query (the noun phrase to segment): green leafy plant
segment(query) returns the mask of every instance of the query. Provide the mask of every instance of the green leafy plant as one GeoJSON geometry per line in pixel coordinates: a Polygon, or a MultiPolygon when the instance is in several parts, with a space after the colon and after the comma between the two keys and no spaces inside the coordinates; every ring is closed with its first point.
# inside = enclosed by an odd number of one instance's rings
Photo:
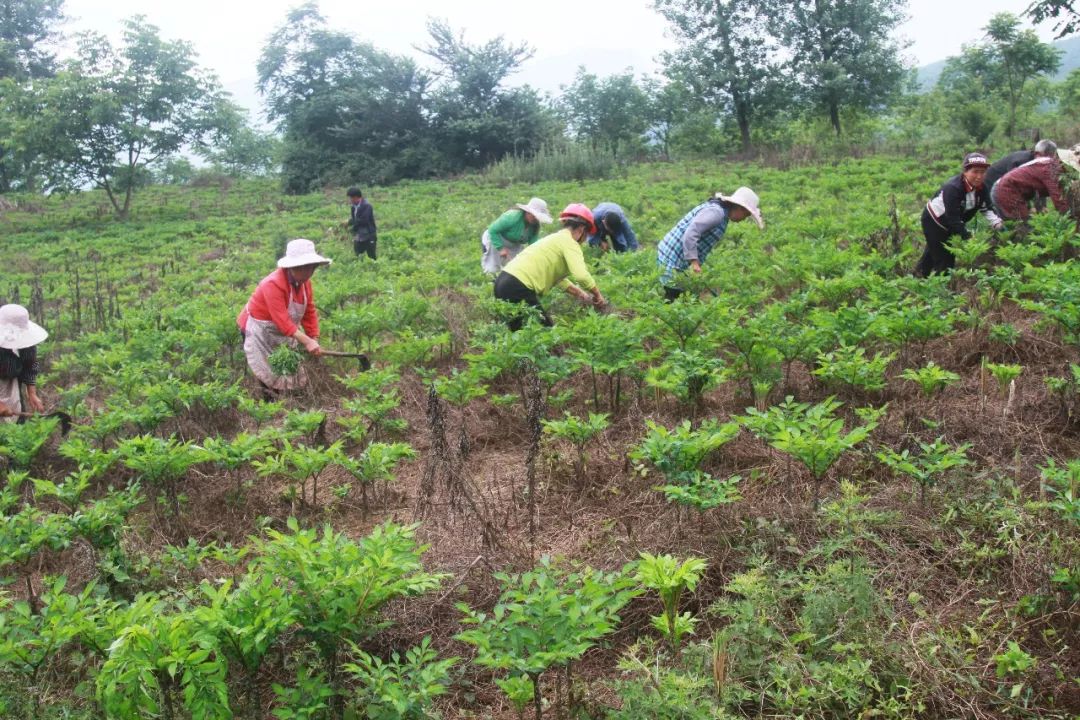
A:
{"type": "Polygon", "coordinates": [[[1019,377],[1023,370],[1023,366],[1015,364],[1000,364],[984,361],[983,366],[997,381],[999,390],[1003,395],[1007,393],[1010,385],[1015,379],[1019,377]]]}
{"type": "Polygon", "coordinates": [[[311,499],[311,507],[318,506],[318,481],[320,476],[329,466],[340,463],[341,455],[341,442],[339,441],[328,447],[313,447],[305,445],[294,445],[283,439],[281,448],[277,454],[271,455],[260,461],[254,461],[253,465],[262,476],[280,475],[290,480],[289,491],[290,497],[294,496],[298,484],[300,501],[304,502],[307,483],[310,479],[312,486],[311,499]]]}
{"type": "Polygon", "coordinates": [[[1045,491],[1051,494],[1050,507],[1060,514],[1062,518],[1080,526],[1080,460],[1070,460],[1064,466],[1060,466],[1052,459],[1048,459],[1046,465],[1040,469],[1045,491]]]}
{"type": "Polygon", "coordinates": [[[899,453],[891,449],[887,449],[877,454],[878,459],[891,469],[912,479],[919,485],[920,501],[925,501],[926,488],[935,484],[952,469],[969,465],[966,453],[971,447],[970,443],[954,447],[945,442],[943,437],[939,437],[931,443],[916,441],[920,452],[914,454],[906,448],[899,453]]]}
{"type": "Polygon", "coordinates": [[[249,716],[254,719],[261,717],[258,689],[258,672],[266,655],[295,622],[297,613],[292,606],[292,599],[275,576],[251,573],[244,576],[234,589],[232,581],[227,579],[216,586],[205,581],[199,585],[206,604],[193,609],[193,618],[217,639],[217,647],[233,666],[241,670],[246,680],[237,687],[245,696],[249,716]]]}
{"type": "Polygon", "coordinates": [[[660,391],[669,393],[681,401],[691,404],[696,409],[704,394],[724,380],[726,376],[723,360],[700,351],[677,348],[671,351],[660,364],[646,370],[644,377],[646,384],[656,389],[658,401],[660,391]]]}
{"type": "Polygon", "coordinates": [[[543,432],[557,438],[565,439],[573,445],[576,451],[575,472],[579,482],[584,482],[586,477],[586,456],[585,447],[593,438],[605,430],[609,425],[608,414],[602,414],[590,413],[587,420],[578,417],[566,412],[563,420],[542,420],[543,432]]]}
{"type": "Polygon", "coordinates": [[[242,490],[242,469],[263,458],[272,450],[272,444],[266,437],[239,432],[230,441],[219,437],[208,437],[201,446],[209,459],[228,473],[234,479],[236,496],[238,500],[242,490]]]}
{"type": "Polygon", "coordinates": [[[289,534],[269,530],[266,540],[256,541],[257,557],[250,572],[277,578],[292,598],[296,620],[318,649],[327,681],[336,694],[335,703],[341,704],[341,652],[348,641],[360,641],[372,636],[388,624],[378,614],[390,600],[422,594],[439,586],[443,576],[426,572],[420,558],[426,548],[415,542],[415,526],[404,526],[388,523],[377,527],[367,536],[357,542],[327,526],[320,532],[300,529],[296,520],[291,517],[288,521],[289,534]]]}
{"type": "Polygon", "coordinates": [[[1001,323],[991,327],[988,336],[991,341],[1010,346],[1014,346],[1021,337],[1021,333],[1015,326],[1010,323],[1001,323]]]}
{"type": "Polygon", "coordinates": [[[885,373],[888,366],[896,356],[895,352],[884,356],[879,351],[872,358],[867,356],[863,348],[854,346],[843,346],[828,353],[819,354],[817,360],[819,367],[813,371],[814,375],[820,377],[827,382],[846,384],[863,390],[878,391],[886,386],[885,373]]]}
{"type": "Polygon", "coordinates": [[[937,365],[931,360],[926,366],[917,369],[911,368],[906,369],[902,372],[901,377],[917,384],[924,396],[931,397],[950,385],[960,380],[960,376],[937,365]]]}
{"type": "MultiPolygon", "coordinates": [[[[551,667],[563,667],[569,676],[571,664],[600,639],[614,630],[619,620],[618,612],[637,592],[623,573],[604,573],[587,568],[579,572],[566,572],[558,569],[545,557],[536,569],[517,575],[499,573],[495,575],[503,589],[492,613],[478,612],[463,604],[456,606],[464,615],[462,623],[473,626],[455,637],[477,648],[476,664],[509,672],[511,677],[527,677],[532,681],[535,718],[541,718],[543,710],[540,676],[551,667]]],[[[521,689],[520,684],[509,687],[516,692],[521,689]]]]}
{"type": "Polygon", "coordinates": [[[845,433],[843,419],[832,415],[842,405],[831,397],[817,404],[797,403],[790,395],[783,403],[764,412],[751,408],[740,421],[757,436],[765,440],[773,447],[800,461],[812,475],[814,482],[813,508],[817,510],[820,483],[829,469],[843,454],[867,438],[886,409],[867,410],[862,418],[865,423],[845,433]]]}
{"type": "Polygon", "coordinates": [[[9,458],[12,468],[16,470],[27,470],[35,457],[40,451],[59,423],[59,418],[36,418],[26,423],[0,423],[0,455],[9,458]]]}
{"type": "Polygon", "coordinates": [[[434,699],[446,693],[450,669],[457,661],[456,657],[440,660],[431,646],[429,637],[425,637],[421,644],[406,651],[404,659],[395,651],[388,662],[365,652],[353,645],[355,661],[344,665],[344,670],[361,683],[356,693],[357,711],[370,720],[426,720],[431,717],[430,707],[434,699]]]}
{"type": "Polygon", "coordinates": [[[695,431],[688,420],[671,430],[647,420],[650,431],[642,443],[632,450],[629,455],[639,473],[648,474],[647,463],[657,468],[668,482],[659,488],[669,500],[693,506],[702,511],[737,501],[741,498],[736,486],[742,477],[734,476],[724,480],[717,479],[700,468],[707,456],[735,438],[741,429],[737,422],[721,423],[711,419],[704,421],[695,431]]]}
{"type": "Polygon", "coordinates": [[[342,453],[337,461],[360,485],[362,502],[365,513],[368,509],[368,488],[379,482],[389,485],[394,479],[393,471],[400,461],[417,458],[417,452],[407,443],[372,443],[356,456],[342,453]]]}
{"type": "Polygon", "coordinates": [[[671,555],[653,555],[641,552],[634,579],[647,588],[655,591],[659,594],[663,609],[662,614],[651,617],[653,625],[666,638],[672,651],[677,651],[684,637],[693,633],[697,620],[688,611],[680,614],[678,610],[680,597],[684,591],[693,591],[706,568],[706,562],[699,558],[689,558],[681,562],[671,555]]]}
{"type": "Polygon", "coordinates": [[[144,596],[127,611],[127,622],[109,648],[108,656],[97,675],[97,697],[105,712],[115,717],[147,717],[175,715],[180,705],[193,717],[221,720],[232,718],[226,681],[227,665],[224,656],[217,652],[217,642],[212,632],[187,611],[169,612],[165,603],[151,596],[144,596]]]}

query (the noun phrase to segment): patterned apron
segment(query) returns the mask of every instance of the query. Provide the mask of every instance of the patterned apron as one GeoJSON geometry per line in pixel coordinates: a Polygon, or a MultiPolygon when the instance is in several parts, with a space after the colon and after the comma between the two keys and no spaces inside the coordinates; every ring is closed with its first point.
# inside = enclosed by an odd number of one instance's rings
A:
{"type": "MultiPolygon", "coordinates": [[[[273,390],[286,390],[303,387],[308,383],[306,373],[302,365],[297,374],[286,376],[275,375],[268,364],[268,357],[279,344],[287,343],[295,349],[299,343],[293,338],[284,336],[272,320],[258,320],[251,316],[249,311],[245,333],[244,351],[250,368],[257,379],[273,390]]],[[[290,284],[287,313],[291,320],[299,326],[307,307],[307,297],[302,298],[304,302],[297,302],[290,284]]]]}
{"type": "MultiPolygon", "coordinates": [[[[23,411],[20,389],[20,384],[17,378],[10,379],[0,379],[0,403],[2,403],[10,410],[17,413],[23,411]]],[[[0,422],[15,422],[18,418],[15,416],[7,416],[0,418],[0,422]]]]}

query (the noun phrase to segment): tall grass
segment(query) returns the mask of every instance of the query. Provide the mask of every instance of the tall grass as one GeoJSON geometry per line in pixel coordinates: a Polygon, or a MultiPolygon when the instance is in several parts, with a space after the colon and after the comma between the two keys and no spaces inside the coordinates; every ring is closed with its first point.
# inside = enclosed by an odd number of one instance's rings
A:
{"type": "Polygon", "coordinates": [[[536,154],[528,157],[519,155],[507,156],[487,167],[483,172],[484,178],[500,184],[509,184],[517,182],[533,183],[543,181],[560,181],[610,178],[620,166],[612,154],[581,144],[543,146],[536,154]]]}

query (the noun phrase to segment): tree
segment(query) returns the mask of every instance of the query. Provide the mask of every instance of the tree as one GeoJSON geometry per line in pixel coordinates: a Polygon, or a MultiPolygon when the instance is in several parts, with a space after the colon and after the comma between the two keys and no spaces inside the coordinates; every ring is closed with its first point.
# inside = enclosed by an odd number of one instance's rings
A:
{"type": "Polygon", "coordinates": [[[1080,31],[1080,11],[1074,8],[1075,0],[1035,0],[1024,12],[1034,23],[1038,24],[1048,19],[1055,19],[1054,29],[1057,33],[1056,38],[1059,39],[1080,31]]]}
{"type": "Polygon", "coordinates": [[[749,0],[656,0],[655,7],[667,20],[680,44],[680,49],[663,55],[665,74],[675,82],[682,81],[704,102],[723,112],[729,112],[736,121],[743,150],[748,152],[752,146],[751,129],[761,116],[773,108],[778,95],[777,90],[782,80],[773,40],[766,31],[768,16],[759,9],[760,3],[749,0]]]}
{"type": "Polygon", "coordinates": [[[966,104],[976,101],[988,108],[996,101],[1007,106],[1006,135],[1011,138],[1015,135],[1021,112],[1034,107],[1046,93],[1046,85],[1035,82],[1058,69],[1060,62],[1060,53],[1048,44],[1041,42],[1033,29],[1021,30],[1019,18],[1011,13],[1000,13],[992,17],[985,29],[986,37],[982,43],[964,48],[960,56],[948,59],[939,83],[946,91],[966,104]]]}
{"type": "Polygon", "coordinates": [[[467,43],[462,32],[455,34],[444,20],[432,19],[427,22],[432,42],[419,50],[436,61],[435,77],[438,81],[430,104],[437,143],[452,170],[482,167],[510,153],[529,154],[539,149],[551,135],[552,122],[537,93],[530,88],[505,89],[502,84],[534,54],[526,43],[512,44],[500,36],[480,45],[467,43]]]}
{"type": "Polygon", "coordinates": [[[778,0],[775,4],[775,20],[790,59],[788,65],[794,74],[808,103],[826,112],[837,137],[842,134],[840,110],[844,108],[863,110],[880,108],[898,95],[906,75],[900,55],[902,47],[894,38],[897,27],[905,19],[902,10],[907,0],[778,0]]]}
{"type": "Polygon", "coordinates": [[[63,0],[0,0],[0,78],[14,78],[20,81],[48,76],[52,73],[55,57],[48,47],[56,38],[55,26],[63,21],[63,0]]]}
{"type": "Polygon", "coordinates": [[[692,102],[692,92],[684,82],[662,78],[649,77],[642,80],[642,88],[647,98],[646,115],[648,126],[646,132],[650,143],[656,147],[664,158],[669,158],[673,134],[678,126],[684,121],[690,111],[689,107],[692,102]]]}
{"type": "Polygon", "coordinates": [[[139,16],[125,21],[122,46],[116,50],[103,37],[87,34],[80,37],[76,59],[68,62],[56,76],[33,87],[38,112],[23,134],[44,159],[48,188],[72,190],[91,185],[104,189],[118,217],[128,217],[134,189],[149,176],[150,168],[185,149],[202,149],[213,131],[224,95],[215,77],[199,68],[189,43],[161,40],[158,29],[139,16]]]}
{"type": "Polygon", "coordinates": [[[1080,68],[1072,70],[1061,83],[1057,86],[1058,102],[1058,109],[1061,114],[1066,116],[1075,117],[1080,113],[1080,68]]]}
{"type": "Polygon", "coordinates": [[[63,21],[62,6],[64,0],[0,0],[0,193],[33,187],[35,183],[34,168],[36,164],[33,155],[25,152],[15,134],[21,119],[28,119],[32,116],[23,113],[33,110],[33,101],[28,98],[23,85],[32,80],[50,76],[54,68],[54,56],[50,48],[57,36],[55,26],[63,21]]]}
{"type": "Polygon", "coordinates": [[[283,186],[287,192],[302,193],[326,183],[389,182],[405,177],[417,177],[436,164],[425,102],[430,78],[409,59],[384,53],[368,44],[356,42],[348,35],[329,29],[314,2],[292,10],[263,49],[258,65],[259,89],[266,99],[268,119],[275,122],[283,137],[281,164],[283,186]]]}
{"type": "Polygon", "coordinates": [[[638,145],[648,125],[647,117],[649,100],[642,88],[636,83],[631,71],[601,79],[579,67],[574,82],[569,86],[563,86],[563,93],[558,102],[559,111],[566,121],[569,131],[580,141],[589,141],[593,147],[604,146],[617,157],[619,149],[638,145]]]}
{"type": "Polygon", "coordinates": [[[219,116],[220,128],[215,132],[210,145],[202,154],[205,159],[228,174],[235,177],[262,176],[272,171],[277,165],[280,152],[281,141],[276,135],[258,130],[250,126],[244,113],[228,103],[229,110],[219,116]]]}

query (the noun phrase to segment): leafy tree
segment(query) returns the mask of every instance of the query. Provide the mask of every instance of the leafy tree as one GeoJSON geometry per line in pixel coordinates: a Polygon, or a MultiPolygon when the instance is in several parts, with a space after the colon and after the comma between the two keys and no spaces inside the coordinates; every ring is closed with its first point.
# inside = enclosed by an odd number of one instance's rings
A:
{"type": "Polygon", "coordinates": [[[220,107],[212,142],[202,153],[204,158],[230,175],[238,177],[264,175],[275,168],[280,150],[281,140],[273,134],[258,130],[250,125],[245,111],[231,102],[222,102],[220,107]]]}
{"type": "Polygon", "coordinates": [[[643,89],[635,81],[631,71],[602,78],[587,72],[583,66],[578,68],[573,84],[563,87],[563,93],[558,102],[559,112],[565,119],[571,133],[580,141],[588,141],[593,147],[604,146],[616,156],[620,148],[626,148],[638,144],[647,127],[648,99],[643,89]]]}
{"type": "MultiPolygon", "coordinates": [[[[985,29],[987,37],[982,43],[964,48],[960,56],[948,60],[938,85],[967,107],[974,101],[990,108],[996,102],[1007,106],[1006,134],[1011,138],[1015,135],[1021,113],[1034,107],[1044,94],[1044,87],[1034,81],[1056,71],[1060,64],[1059,52],[1049,45],[1040,41],[1033,29],[1021,29],[1019,18],[1011,13],[1000,13],[992,17],[985,29]]],[[[989,110],[969,111],[988,114],[989,110]]]]}
{"type": "Polygon", "coordinates": [[[427,23],[431,42],[419,50],[436,61],[435,75],[439,82],[430,101],[437,144],[452,169],[475,168],[484,166],[508,154],[533,154],[552,134],[552,122],[537,93],[531,88],[503,89],[503,83],[535,52],[525,43],[513,44],[499,36],[481,45],[467,44],[463,33],[455,34],[445,20],[432,19],[427,23]]]}
{"type": "Polygon", "coordinates": [[[202,148],[212,132],[223,93],[215,77],[196,66],[193,50],[187,42],[161,40],[157,28],[138,16],[125,21],[122,46],[115,50],[105,38],[91,34],[81,35],[77,55],[52,79],[34,88],[37,116],[23,128],[25,136],[46,160],[47,185],[53,189],[75,189],[89,185],[104,189],[118,217],[127,218],[135,188],[148,178],[148,169],[185,148],[202,148]]]}
{"type": "Polygon", "coordinates": [[[841,108],[864,110],[878,108],[898,94],[903,84],[905,73],[900,53],[903,47],[895,40],[896,29],[903,20],[904,0],[778,0],[775,6],[775,19],[790,58],[789,67],[794,73],[804,95],[811,104],[826,112],[837,136],[841,136],[841,108]]]}
{"type": "Polygon", "coordinates": [[[1057,86],[1058,102],[1058,110],[1064,116],[1076,117],[1080,112],[1080,67],[1071,71],[1061,83],[1057,86]]]}
{"type": "Polygon", "coordinates": [[[411,60],[381,52],[369,44],[356,42],[348,35],[328,28],[315,3],[307,3],[292,10],[264,47],[257,66],[259,89],[266,99],[267,115],[283,135],[282,178],[286,192],[301,193],[330,182],[385,182],[421,174],[433,153],[424,101],[430,80],[411,60]]]}
{"type": "Polygon", "coordinates": [[[663,56],[666,75],[674,81],[682,79],[695,95],[711,106],[730,113],[735,118],[744,152],[751,148],[751,129],[758,120],[776,106],[781,75],[775,55],[775,43],[766,31],[767,13],[761,12],[760,4],[746,0],[657,0],[655,6],[668,22],[682,47],[663,56]]]}
{"type": "Polygon", "coordinates": [[[13,78],[20,81],[29,79],[46,77],[52,74],[55,58],[49,47],[57,38],[56,26],[63,22],[63,0],[0,0],[0,78],[13,78]]]}
{"type": "Polygon", "coordinates": [[[689,107],[693,99],[693,92],[684,81],[647,77],[642,80],[642,88],[647,99],[646,114],[647,128],[646,133],[649,140],[665,158],[670,157],[671,143],[673,134],[689,113],[689,107]]]}
{"type": "Polygon", "coordinates": [[[1030,4],[1024,13],[1031,19],[1033,23],[1038,24],[1048,19],[1055,19],[1054,29],[1057,33],[1056,38],[1060,39],[1075,32],[1080,31],[1080,12],[1074,6],[1074,0],[1036,0],[1030,4]]]}
{"type": "Polygon", "coordinates": [[[62,6],[64,0],[0,0],[0,193],[31,188],[35,184],[36,168],[35,155],[15,134],[21,122],[33,122],[35,110],[24,85],[28,81],[50,76],[54,69],[54,56],[49,47],[56,38],[54,27],[63,21],[62,6]]]}

